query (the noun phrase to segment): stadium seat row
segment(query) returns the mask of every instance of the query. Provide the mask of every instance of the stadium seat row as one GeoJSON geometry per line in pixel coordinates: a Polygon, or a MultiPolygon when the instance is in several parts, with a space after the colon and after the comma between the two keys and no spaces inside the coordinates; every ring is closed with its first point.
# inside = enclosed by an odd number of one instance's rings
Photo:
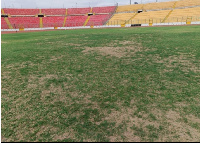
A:
{"type": "Polygon", "coordinates": [[[135,13],[117,13],[108,21],[107,25],[119,25],[124,23],[128,21],[129,24],[145,24],[149,23],[149,20],[151,20],[157,23],[161,23],[165,21],[170,22],[186,22],[186,20],[190,17],[191,17],[191,21],[195,21],[197,19],[194,17],[200,17],[200,7],[195,7],[193,8],[188,8],[180,9],[168,10],[152,11],[142,12],[137,14],[135,13]]]}
{"type": "MultiPolygon", "coordinates": [[[[83,26],[86,21],[88,17],[89,16],[66,16],[68,17],[62,16],[54,16],[52,17],[45,17],[41,18],[37,17],[13,17],[7,18],[13,28],[37,28],[41,27],[41,20],[42,22],[42,27],[70,27],[79,26],[83,26]]],[[[96,25],[101,26],[99,25],[104,25],[105,22],[110,18],[111,14],[105,14],[103,15],[93,15],[89,17],[89,21],[87,22],[86,26],[96,25]]],[[[7,22],[6,24],[5,18],[1,18],[1,28],[4,29],[9,29],[8,24],[7,22]]]]}
{"type": "Polygon", "coordinates": [[[191,7],[200,6],[200,0],[181,0],[179,1],[160,2],[143,4],[127,5],[123,6],[119,6],[116,11],[117,13],[124,12],[137,12],[137,11],[142,9],[147,11],[154,10],[165,10],[174,8],[178,8],[191,7]]]}
{"type": "Polygon", "coordinates": [[[77,8],[61,9],[21,9],[5,8],[3,9],[5,14],[8,14],[12,16],[19,15],[35,15],[39,14],[50,15],[67,15],[65,14],[69,15],[86,14],[91,12],[94,13],[113,13],[115,11],[116,7],[117,6],[110,6],[106,7],[95,7],[91,9],[92,8],[77,8]]]}
{"type": "MultiPolygon", "coordinates": [[[[91,13],[89,12],[96,13],[111,13],[115,12],[116,6],[110,6],[106,7],[99,7],[89,8],[71,8],[67,9],[67,13],[65,8],[57,9],[21,9],[5,8],[3,9],[5,14],[14,15],[35,15],[39,14],[52,15],[64,15],[68,14],[69,15],[82,14],[91,13]]],[[[176,8],[196,6],[200,6],[200,0],[181,0],[179,1],[161,2],[142,4],[127,5],[123,6],[118,6],[116,11],[117,13],[124,12],[135,12],[138,10],[142,9],[147,11],[154,10],[162,10],[176,8]]]]}

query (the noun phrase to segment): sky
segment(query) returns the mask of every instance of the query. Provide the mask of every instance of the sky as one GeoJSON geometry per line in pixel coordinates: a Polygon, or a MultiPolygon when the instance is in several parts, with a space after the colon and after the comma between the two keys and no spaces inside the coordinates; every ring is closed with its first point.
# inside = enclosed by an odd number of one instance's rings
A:
{"type": "MultiPolygon", "coordinates": [[[[1,0],[1,8],[65,8],[88,7],[108,6],[112,6],[116,5],[117,2],[119,6],[120,5],[128,5],[130,4],[130,0],[1,0]]],[[[133,5],[134,2],[142,3],[146,3],[155,2],[157,1],[160,2],[169,1],[173,1],[171,0],[131,0],[133,5]]]]}

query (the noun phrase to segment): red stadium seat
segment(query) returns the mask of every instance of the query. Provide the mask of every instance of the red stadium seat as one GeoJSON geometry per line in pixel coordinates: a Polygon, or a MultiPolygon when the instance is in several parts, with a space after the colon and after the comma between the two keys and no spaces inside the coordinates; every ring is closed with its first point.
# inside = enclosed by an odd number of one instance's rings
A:
{"type": "Polygon", "coordinates": [[[65,26],[68,27],[83,26],[88,16],[68,16],[66,22],[65,26]]]}
{"type": "Polygon", "coordinates": [[[105,15],[94,15],[90,16],[90,18],[87,24],[87,26],[98,26],[102,25],[108,20],[111,15],[109,14],[105,15]]]}
{"type": "MultiPolygon", "coordinates": [[[[23,15],[20,17],[9,17],[8,19],[10,22],[13,28],[39,28],[40,26],[40,18],[36,17],[21,17],[24,15],[35,15],[40,13],[40,9],[10,9],[6,8],[8,9],[4,9],[5,14],[10,14],[11,16],[16,15],[23,15]]],[[[43,27],[63,27],[63,25],[65,17],[64,15],[66,15],[66,9],[41,9],[41,14],[50,15],[52,16],[50,17],[43,17],[42,20],[43,27]]],[[[83,26],[88,17],[89,16],[83,16],[86,14],[91,12],[91,8],[68,8],[67,13],[68,15],[64,26],[67,27],[83,26]]],[[[87,26],[103,25],[109,18],[112,15],[107,13],[113,13],[116,7],[114,6],[110,6],[108,7],[97,7],[93,8],[93,12],[97,14],[100,13],[106,13],[108,14],[96,15],[92,15],[89,20],[87,24],[87,26]]],[[[9,28],[4,18],[2,18],[2,26],[0,26],[4,29],[8,29],[9,28]]]]}
{"type": "Polygon", "coordinates": [[[66,17],[44,17],[43,20],[43,27],[62,27],[63,26],[64,18],[66,17]]]}
{"type": "Polygon", "coordinates": [[[4,10],[5,14],[16,15],[34,15],[39,14],[39,9],[12,9],[4,8],[4,10]]]}
{"type": "Polygon", "coordinates": [[[94,13],[113,13],[115,10],[116,6],[109,6],[107,7],[94,7],[92,11],[94,13]]]}
{"type": "Polygon", "coordinates": [[[2,16],[1,18],[1,29],[9,29],[9,28],[4,18],[2,16]]]}
{"type": "Polygon", "coordinates": [[[41,10],[42,14],[49,15],[66,15],[66,9],[43,9],[41,10]]]}
{"type": "Polygon", "coordinates": [[[67,11],[68,15],[82,14],[85,14],[90,13],[91,8],[69,8],[67,11]]]}
{"type": "Polygon", "coordinates": [[[40,21],[38,17],[11,17],[13,18],[8,18],[10,22],[14,29],[15,28],[22,28],[20,27],[27,28],[39,28],[40,26],[40,21]]]}

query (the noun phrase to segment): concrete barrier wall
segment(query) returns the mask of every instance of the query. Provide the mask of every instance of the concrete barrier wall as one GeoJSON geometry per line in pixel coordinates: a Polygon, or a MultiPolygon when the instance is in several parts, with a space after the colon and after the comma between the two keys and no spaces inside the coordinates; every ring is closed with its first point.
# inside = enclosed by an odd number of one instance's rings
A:
{"type": "Polygon", "coordinates": [[[196,22],[191,22],[191,24],[200,24],[200,21],[196,22]]]}
{"type": "MultiPolygon", "coordinates": [[[[186,25],[186,22],[176,22],[172,23],[153,23],[152,27],[153,26],[163,26],[178,25],[186,25]]],[[[64,29],[62,30],[73,29],[88,29],[92,27],[89,26],[81,26],[77,27],[57,27],[57,29],[61,30],[64,29]]],[[[56,28],[53,27],[46,27],[44,28],[25,28],[24,31],[39,30],[52,30],[56,28]]],[[[104,25],[100,26],[95,26],[92,28],[118,28],[122,26],[120,25],[104,25]]],[[[19,29],[1,29],[1,31],[19,31],[19,29]]],[[[199,22],[191,22],[191,26],[193,24],[200,24],[200,20],[199,22]]],[[[141,24],[142,28],[144,26],[149,26],[149,24],[141,24]]],[[[131,27],[131,24],[126,24],[125,27],[131,27]]]]}

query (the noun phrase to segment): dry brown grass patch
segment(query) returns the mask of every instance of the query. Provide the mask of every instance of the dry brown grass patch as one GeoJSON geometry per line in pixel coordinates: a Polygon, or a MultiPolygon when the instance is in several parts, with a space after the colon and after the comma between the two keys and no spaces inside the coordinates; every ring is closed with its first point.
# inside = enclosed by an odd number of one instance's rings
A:
{"type": "Polygon", "coordinates": [[[141,47],[129,46],[131,47],[96,47],[90,48],[92,47],[86,47],[84,51],[83,52],[83,53],[87,53],[92,51],[93,52],[99,52],[101,55],[106,56],[108,55],[120,58],[134,54],[137,52],[139,52],[145,50],[145,48],[141,47]]]}
{"type": "Polygon", "coordinates": [[[64,133],[55,135],[53,138],[54,141],[56,141],[60,140],[61,141],[65,139],[71,139],[76,140],[75,134],[77,133],[72,129],[67,129],[64,133]]]}
{"type": "Polygon", "coordinates": [[[1,142],[11,142],[11,139],[6,138],[2,136],[1,137],[1,142]]]}
{"type": "Polygon", "coordinates": [[[166,119],[168,123],[168,128],[170,132],[171,134],[172,132],[171,136],[173,136],[177,135],[179,137],[177,138],[173,138],[173,141],[178,141],[185,142],[187,141],[198,142],[200,138],[200,131],[196,130],[198,129],[193,128],[187,124],[183,122],[182,122],[179,120],[181,117],[178,112],[174,111],[168,111],[166,114],[166,119]]]}
{"type": "Polygon", "coordinates": [[[10,74],[12,73],[10,72],[5,72],[5,71],[1,73],[1,79],[7,79],[7,80],[11,78],[10,74]]]}
{"type": "Polygon", "coordinates": [[[45,76],[40,78],[39,80],[39,84],[44,84],[46,80],[51,79],[58,79],[58,76],[53,74],[48,74],[45,76]]]}
{"type": "Polygon", "coordinates": [[[128,41],[124,40],[126,41],[120,41],[119,44],[126,45],[132,45],[137,44],[135,45],[139,44],[132,41],[128,41]]]}
{"type": "Polygon", "coordinates": [[[200,126],[200,118],[198,118],[193,115],[189,115],[188,117],[187,115],[187,118],[190,122],[199,124],[200,126]]]}
{"type": "Polygon", "coordinates": [[[144,116],[142,118],[138,118],[134,113],[135,112],[137,108],[134,106],[131,107],[133,108],[123,108],[119,111],[112,111],[110,114],[106,115],[105,120],[111,122],[115,122],[116,124],[116,128],[120,125],[124,125],[126,126],[126,130],[119,134],[121,135],[116,135],[109,137],[110,141],[116,141],[137,142],[142,141],[141,137],[135,135],[135,133],[134,129],[131,128],[134,126],[141,128],[146,132],[148,133],[149,132],[146,128],[146,126],[151,125],[157,128],[158,128],[160,124],[157,123],[159,122],[153,121],[155,122],[147,120],[148,116],[149,115],[142,113],[140,114],[144,116]],[[125,138],[123,139],[121,138],[122,134],[125,138]]]}
{"type": "Polygon", "coordinates": [[[194,57],[190,55],[186,55],[180,54],[182,55],[178,55],[170,56],[166,58],[164,58],[164,59],[158,56],[154,56],[154,58],[153,58],[157,63],[161,63],[165,64],[167,68],[168,68],[170,69],[166,69],[165,72],[170,72],[173,71],[169,68],[172,68],[179,67],[182,71],[187,72],[191,71],[190,70],[196,73],[199,72],[200,72],[200,67],[196,64],[192,63],[192,61],[194,57]]]}
{"type": "Polygon", "coordinates": [[[58,131],[58,128],[52,127],[54,126],[46,125],[45,126],[41,126],[39,130],[36,135],[38,137],[42,134],[48,132],[49,131],[55,133],[58,131]]]}
{"type": "Polygon", "coordinates": [[[2,44],[7,44],[9,42],[1,41],[2,44]]]}
{"type": "Polygon", "coordinates": [[[53,56],[52,56],[50,60],[51,61],[56,61],[62,59],[63,56],[57,56],[59,57],[53,56]]]}

